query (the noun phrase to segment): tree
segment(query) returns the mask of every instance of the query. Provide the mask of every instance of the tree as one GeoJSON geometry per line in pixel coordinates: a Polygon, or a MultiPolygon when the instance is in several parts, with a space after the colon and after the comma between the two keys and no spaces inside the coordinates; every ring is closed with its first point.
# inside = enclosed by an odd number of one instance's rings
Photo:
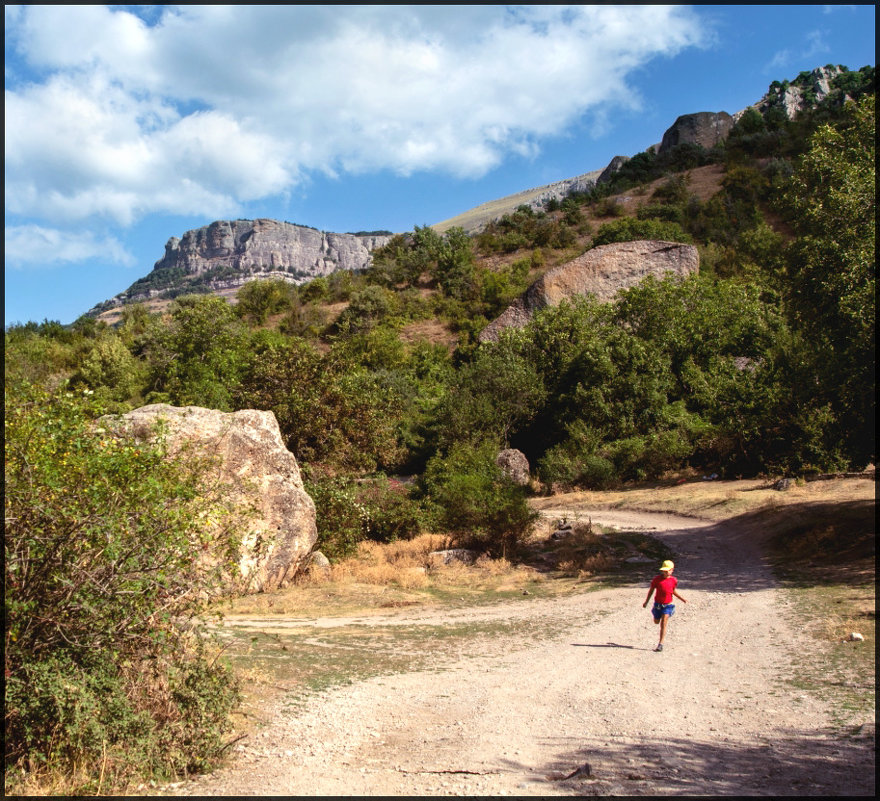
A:
{"type": "Polygon", "coordinates": [[[227,411],[232,409],[233,397],[244,361],[244,350],[247,343],[246,331],[229,304],[220,297],[192,295],[179,298],[172,304],[170,322],[150,346],[153,401],[163,400],[179,405],[195,405],[227,411]]]}
{"type": "Polygon", "coordinates": [[[817,386],[809,390],[806,396],[827,404],[837,418],[833,426],[854,463],[861,466],[874,459],[875,410],[874,378],[875,298],[875,97],[866,95],[858,104],[850,104],[840,122],[819,127],[810,140],[810,147],[792,177],[791,187],[785,197],[798,238],[789,251],[793,324],[814,345],[817,386]]]}
{"type": "Polygon", "coordinates": [[[235,310],[239,315],[256,325],[263,325],[270,314],[275,314],[283,311],[291,307],[292,293],[292,285],[285,281],[278,279],[256,279],[246,282],[237,292],[237,303],[235,310]]]}
{"type": "Polygon", "coordinates": [[[144,385],[145,377],[144,365],[134,357],[116,333],[103,336],[96,342],[90,353],[86,356],[76,377],[93,390],[97,390],[110,401],[123,402],[139,398],[144,385]]]}
{"type": "Polygon", "coordinates": [[[451,534],[455,542],[462,546],[482,549],[494,556],[511,556],[538,515],[528,507],[525,489],[511,482],[496,464],[497,448],[491,442],[476,446],[465,443],[454,445],[448,454],[435,456],[428,464],[422,479],[422,490],[435,507],[438,526],[451,534]]]}

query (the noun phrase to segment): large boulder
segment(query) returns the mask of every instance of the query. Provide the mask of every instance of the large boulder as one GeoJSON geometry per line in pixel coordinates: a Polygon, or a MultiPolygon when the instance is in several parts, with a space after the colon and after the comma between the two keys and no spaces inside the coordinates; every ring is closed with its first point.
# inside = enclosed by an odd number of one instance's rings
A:
{"type": "Polygon", "coordinates": [[[722,112],[701,112],[679,116],[673,124],[664,134],[659,149],[660,154],[666,153],[676,146],[683,144],[695,144],[707,149],[711,149],[726,139],[736,121],[729,113],[722,112]]]}
{"type": "Polygon", "coordinates": [[[101,418],[101,424],[111,432],[140,441],[155,441],[159,423],[169,454],[179,454],[183,448],[192,448],[196,455],[212,457],[217,480],[228,488],[227,501],[240,511],[247,525],[239,556],[239,576],[233,577],[235,586],[252,592],[274,589],[288,582],[311,551],[317,538],[314,503],[305,490],[295,456],[285,446],[274,414],[268,411],[246,410],[230,413],[192,406],[180,408],[164,404],[153,404],[136,409],[126,414],[101,418]]]}
{"type": "Polygon", "coordinates": [[[595,247],[573,260],[550,270],[480,333],[479,341],[497,341],[501,331],[509,327],[523,328],[539,309],[549,306],[556,306],[564,300],[590,294],[602,302],[610,302],[620,290],[634,286],[650,275],[660,279],[669,274],[685,277],[699,270],[699,257],[697,248],[691,245],[657,240],[638,240],[595,247]]]}
{"type": "Polygon", "coordinates": [[[519,449],[504,449],[496,456],[496,463],[506,477],[515,484],[519,486],[525,486],[529,484],[530,476],[528,459],[519,449]]]}

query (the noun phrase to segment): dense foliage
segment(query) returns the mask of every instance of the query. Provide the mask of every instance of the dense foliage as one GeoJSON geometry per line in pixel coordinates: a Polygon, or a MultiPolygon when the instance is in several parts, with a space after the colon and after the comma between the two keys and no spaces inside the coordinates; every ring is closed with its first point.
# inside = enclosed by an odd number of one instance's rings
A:
{"type": "MultiPolygon", "coordinates": [[[[171,776],[204,767],[221,752],[228,715],[238,696],[228,668],[216,660],[194,623],[206,599],[213,594],[236,545],[220,487],[207,488],[204,463],[186,454],[171,460],[160,444],[149,446],[115,438],[92,422],[97,408],[87,398],[68,392],[49,393],[35,386],[14,381],[6,386],[4,586],[5,756],[8,780],[24,769],[37,772],[44,767],[81,768],[117,787],[134,778],[171,776]],[[193,556],[209,551],[220,558],[209,562],[193,556]]],[[[99,790],[86,779],[83,790],[99,790]]]]}

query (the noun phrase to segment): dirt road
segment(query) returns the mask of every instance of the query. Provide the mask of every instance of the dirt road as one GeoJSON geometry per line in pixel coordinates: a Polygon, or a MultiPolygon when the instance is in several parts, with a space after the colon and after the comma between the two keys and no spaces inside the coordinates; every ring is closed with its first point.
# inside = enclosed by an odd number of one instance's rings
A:
{"type": "Polygon", "coordinates": [[[259,735],[242,744],[227,768],[175,788],[166,788],[163,794],[232,795],[874,795],[873,724],[866,721],[864,736],[841,737],[824,702],[789,684],[798,650],[816,646],[799,632],[796,610],[788,608],[758,552],[725,526],[665,515],[595,511],[592,522],[648,531],[674,548],[680,591],[691,603],[678,604],[662,654],[653,652],[658,632],[642,604],[655,565],[645,565],[645,582],[559,599],[461,611],[441,616],[429,613],[369,619],[379,626],[394,622],[442,626],[454,620],[525,615],[553,623],[554,635],[529,642],[508,643],[436,670],[385,676],[325,692],[296,714],[280,708],[273,722],[259,735]]]}

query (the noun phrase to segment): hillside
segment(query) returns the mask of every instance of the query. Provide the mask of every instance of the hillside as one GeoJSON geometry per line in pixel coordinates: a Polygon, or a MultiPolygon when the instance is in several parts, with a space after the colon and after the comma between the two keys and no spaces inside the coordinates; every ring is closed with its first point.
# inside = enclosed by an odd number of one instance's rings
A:
{"type": "MultiPolygon", "coordinates": [[[[298,284],[339,271],[362,271],[369,266],[372,252],[387,243],[391,235],[386,232],[364,235],[323,232],[304,226],[271,220],[222,221],[169,238],[164,256],[155,263],[153,270],[120,295],[97,305],[87,313],[113,325],[120,319],[120,306],[134,302],[148,302],[153,310],[165,307],[161,302],[188,292],[211,293],[231,298],[238,287],[255,278],[271,278],[298,284]]],[[[664,132],[660,142],[638,156],[668,161],[667,176],[676,172],[676,154],[698,150],[707,153],[722,146],[734,127],[748,111],[778,122],[781,114],[787,121],[824,104],[841,102],[851,84],[857,88],[846,69],[830,65],[800,74],[795,81],[773,82],[764,96],[749,108],[730,114],[723,112],[700,112],[682,115],[664,132]]],[[[572,197],[588,195],[612,187],[621,169],[626,173],[627,156],[616,156],[606,167],[494,200],[430,226],[441,235],[456,227],[473,236],[523,207],[539,214],[572,197]]],[[[635,213],[641,204],[619,195],[617,213],[635,213]]],[[[694,194],[703,201],[705,192],[694,186],[694,194]]]]}
{"type": "Polygon", "coordinates": [[[444,221],[439,222],[431,226],[439,233],[444,233],[453,227],[460,227],[468,233],[478,233],[488,223],[496,220],[506,214],[511,214],[520,206],[525,205],[535,209],[542,209],[549,200],[561,201],[573,192],[585,192],[595,187],[598,179],[606,171],[601,169],[566,179],[487,202],[444,221]]]}

